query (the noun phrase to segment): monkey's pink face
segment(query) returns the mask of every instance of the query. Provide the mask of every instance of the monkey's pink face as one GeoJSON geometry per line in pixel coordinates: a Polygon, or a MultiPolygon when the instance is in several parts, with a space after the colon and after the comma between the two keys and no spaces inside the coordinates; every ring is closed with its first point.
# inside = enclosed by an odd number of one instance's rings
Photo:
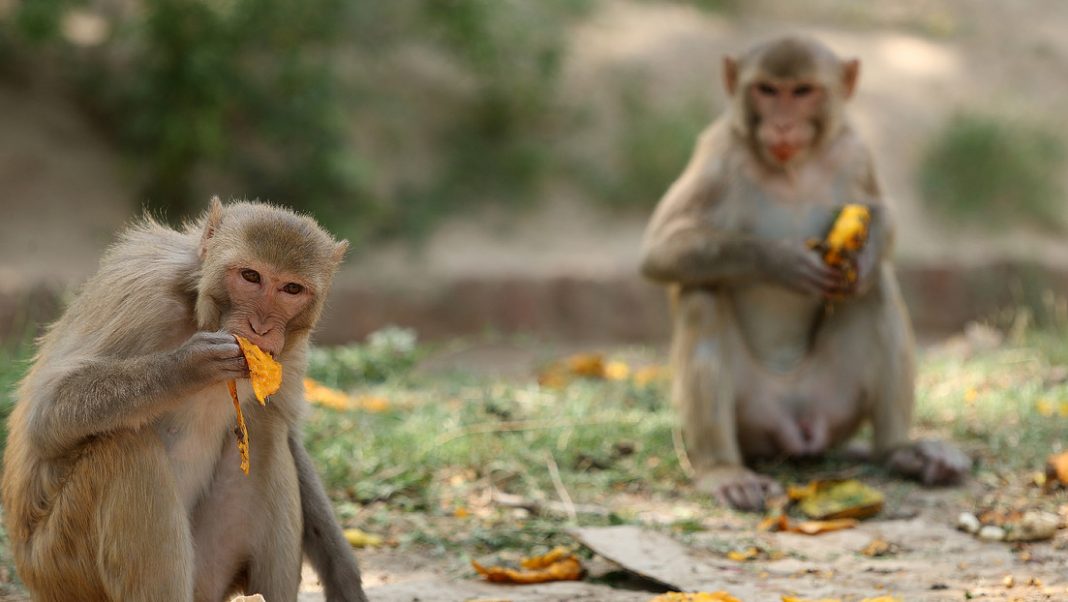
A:
{"type": "Polygon", "coordinates": [[[276,355],[284,348],[287,328],[291,320],[300,314],[313,301],[313,293],[306,282],[293,275],[277,271],[263,265],[245,265],[228,268],[225,281],[231,304],[222,326],[226,331],[245,337],[267,352],[276,355]]]}
{"type": "Polygon", "coordinates": [[[750,106],[756,113],[756,131],[754,135],[759,149],[764,159],[774,165],[787,165],[793,161],[802,159],[815,144],[824,119],[825,89],[817,83],[802,79],[785,80],[758,80],[749,87],[750,106]]]}

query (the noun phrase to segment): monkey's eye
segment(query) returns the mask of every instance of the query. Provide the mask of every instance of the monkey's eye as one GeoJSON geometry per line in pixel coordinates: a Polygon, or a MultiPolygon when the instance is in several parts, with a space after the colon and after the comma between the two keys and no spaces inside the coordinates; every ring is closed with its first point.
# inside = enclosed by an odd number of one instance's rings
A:
{"type": "Polygon", "coordinates": [[[765,96],[775,96],[778,91],[775,87],[769,84],[765,83],[758,83],[756,86],[758,93],[765,96]]]}
{"type": "Polygon", "coordinates": [[[300,294],[305,288],[301,285],[293,282],[287,284],[283,287],[283,291],[289,294],[294,295],[300,294]]]}
{"type": "Polygon", "coordinates": [[[245,269],[240,272],[242,278],[249,282],[254,283],[259,283],[261,280],[261,276],[257,271],[250,269],[245,269]]]}
{"type": "Polygon", "coordinates": [[[807,96],[813,92],[814,92],[814,87],[809,84],[802,84],[793,89],[793,96],[799,98],[807,96]]]}

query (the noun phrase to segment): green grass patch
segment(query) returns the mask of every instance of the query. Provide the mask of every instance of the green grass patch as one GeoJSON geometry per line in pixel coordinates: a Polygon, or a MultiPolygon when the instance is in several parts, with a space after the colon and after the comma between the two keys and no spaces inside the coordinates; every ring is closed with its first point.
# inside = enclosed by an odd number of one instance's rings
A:
{"type": "Polygon", "coordinates": [[[972,113],[959,113],[951,118],[942,131],[934,136],[925,153],[919,171],[920,188],[926,201],[944,216],[997,227],[1007,223],[1028,223],[1057,228],[1064,227],[1062,177],[1065,155],[1064,142],[1049,131],[1032,124],[1007,121],[972,113]]]}

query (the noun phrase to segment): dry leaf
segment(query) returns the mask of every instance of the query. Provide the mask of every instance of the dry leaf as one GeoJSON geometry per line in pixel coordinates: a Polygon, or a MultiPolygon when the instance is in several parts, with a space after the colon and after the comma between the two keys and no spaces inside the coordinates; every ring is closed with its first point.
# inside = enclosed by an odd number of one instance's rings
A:
{"type": "Polygon", "coordinates": [[[485,577],[487,581],[499,583],[528,584],[558,581],[578,580],[582,578],[583,570],[580,560],[566,548],[559,547],[542,556],[526,558],[521,561],[522,569],[514,569],[506,567],[496,566],[486,567],[472,559],[471,564],[477,572],[485,577]]]}
{"type": "Polygon", "coordinates": [[[237,445],[240,457],[240,468],[245,475],[249,474],[250,463],[249,448],[249,438],[246,424],[244,420],[236,387],[236,380],[231,380],[227,382],[228,390],[232,399],[236,412],[237,420],[237,425],[234,432],[237,438],[237,445]]]}
{"type": "Polygon", "coordinates": [[[364,532],[362,530],[353,528],[344,530],[344,535],[349,544],[354,547],[374,547],[381,546],[384,542],[382,537],[364,532]]]}
{"type": "Polygon", "coordinates": [[[896,545],[881,539],[877,538],[868,543],[860,552],[864,555],[870,557],[879,557],[888,556],[896,553],[898,549],[896,545]]]}
{"type": "Polygon", "coordinates": [[[761,550],[756,547],[750,547],[743,550],[735,550],[729,551],[726,555],[728,559],[739,562],[757,559],[761,554],[761,550]]]}
{"type": "Polygon", "coordinates": [[[670,592],[659,595],[651,599],[649,602],[741,602],[740,600],[723,591],[705,592],[692,593],[670,592]]]}
{"type": "Polygon", "coordinates": [[[814,481],[803,487],[788,487],[788,496],[799,503],[800,509],[808,517],[821,520],[847,518],[863,519],[873,516],[883,510],[884,498],[882,493],[856,480],[847,480],[843,481],[814,481]]]}
{"type": "Polygon", "coordinates": [[[577,354],[570,357],[566,360],[566,365],[570,374],[581,377],[596,378],[604,378],[605,374],[605,363],[602,354],[589,353],[591,354],[577,354]]]}
{"type": "Polygon", "coordinates": [[[342,391],[328,387],[310,378],[305,378],[303,382],[305,397],[310,403],[339,411],[343,411],[351,409],[356,405],[353,399],[342,391]]]}
{"type": "Polygon", "coordinates": [[[277,392],[282,384],[282,367],[270,355],[243,337],[235,335],[248,364],[253,391],[258,401],[263,405],[267,397],[277,392]]]}

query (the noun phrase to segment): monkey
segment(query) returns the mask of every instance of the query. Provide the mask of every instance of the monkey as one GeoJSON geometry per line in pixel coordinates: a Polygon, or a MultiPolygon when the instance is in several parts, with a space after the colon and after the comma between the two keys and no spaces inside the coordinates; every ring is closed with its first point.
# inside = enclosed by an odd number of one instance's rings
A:
{"type": "Polygon", "coordinates": [[[49,327],[19,388],[11,417],[0,492],[16,570],[36,601],[220,601],[235,593],[260,594],[272,602],[297,600],[303,551],[319,574],[330,602],[365,602],[358,567],[299,434],[305,406],[302,387],[310,335],[349,242],[336,240],[309,217],[273,205],[245,202],[222,204],[216,196],[200,219],[175,230],[147,216],[124,231],[105,253],[98,272],[86,282],[61,317],[49,327]],[[262,407],[252,399],[248,367],[233,335],[241,335],[276,357],[284,369],[281,389],[262,407]],[[235,378],[251,441],[251,473],[242,474],[234,438],[235,414],[225,382],[235,378]]]}
{"type": "Polygon", "coordinates": [[[859,76],[860,60],[840,58],[823,43],[804,36],[785,36],[756,45],[737,57],[723,57],[723,78],[729,107],[700,134],[688,164],[655,207],[643,238],[640,269],[646,278],[667,286],[672,309],[671,398],[680,419],[684,445],[693,466],[695,488],[736,509],[757,510],[782,490],[777,482],[746,467],[754,458],[815,456],[850,439],[865,421],[873,426],[872,456],[896,473],[932,485],[956,483],[970,470],[971,460],[951,443],[908,439],[914,403],[915,354],[913,332],[891,263],[894,227],[878,181],[870,151],[845,118],[844,105],[854,94],[859,76]],[[867,242],[855,260],[856,278],[851,282],[842,269],[827,266],[808,242],[824,237],[842,205],[862,204],[872,212],[867,242]]]}

